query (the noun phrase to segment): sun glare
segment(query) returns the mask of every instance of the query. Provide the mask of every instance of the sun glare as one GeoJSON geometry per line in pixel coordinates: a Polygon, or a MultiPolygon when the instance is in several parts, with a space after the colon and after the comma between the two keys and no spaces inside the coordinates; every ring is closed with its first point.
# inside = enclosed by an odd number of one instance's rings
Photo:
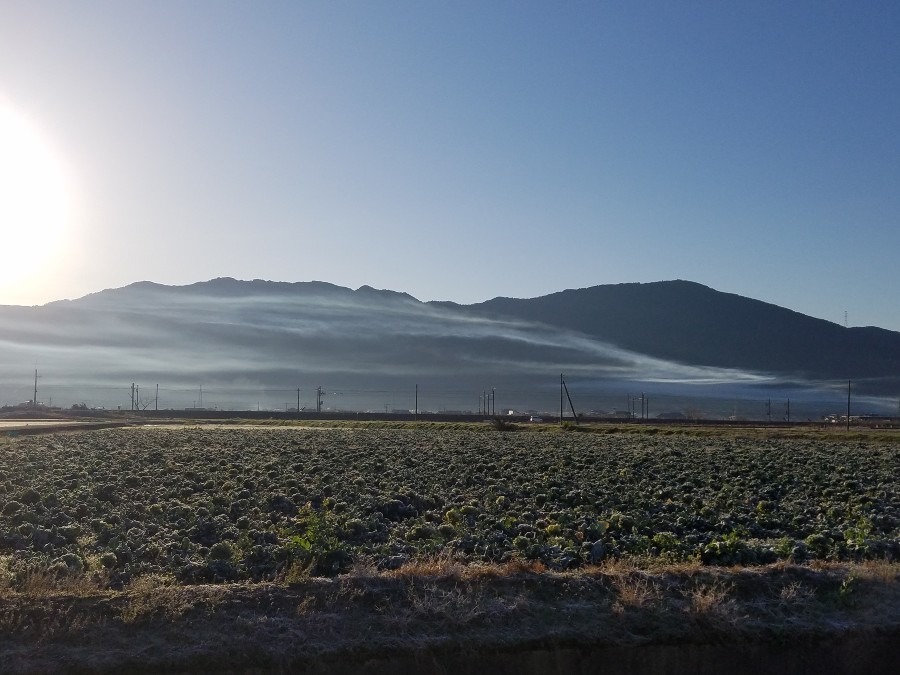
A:
{"type": "Polygon", "coordinates": [[[70,207],[69,193],[63,169],[51,146],[25,118],[0,103],[0,303],[8,302],[8,298],[23,298],[29,296],[28,287],[41,282],[53,271],[48,269],[62,250],[62,239],[66,233],[70,207]]]}

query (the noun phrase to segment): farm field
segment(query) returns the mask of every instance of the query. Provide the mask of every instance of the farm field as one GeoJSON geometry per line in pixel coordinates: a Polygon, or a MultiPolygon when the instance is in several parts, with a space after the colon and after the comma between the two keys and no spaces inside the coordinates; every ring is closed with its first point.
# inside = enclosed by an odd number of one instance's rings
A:
{"type": "MultiPolygon", "coordinates": [[[[184,617],[207,622],[253,609],[258,617],[291,616],[284,630],[307,626],[292,639],[349,650],[400,649],[403,635],[417,648],[445,646],[477,629],[482,641],[510,646],[517,640],[611,641],[615,645],[713,635],[765,639],[792,630],[833,637],[835,615],[856,631],[900,632],[897,580],[900,550],[900,442],[821,434],[784,438],[730,431],[719,434],[601,433],[510,431],[418,425],[317,428],[139,427],[2,439],[0,449],[0,619],[14,650],[41,634],[70,659],[65,642],[100,621],[104,630],[168,631],[184,617]],[[368,641],[323,640],[308,624],[336,609],[369,627],[368,641]],[[36,598],[68,620],[37,620],[24,609],[36,598]],[[73,601],[94,608],[79,617],[73,601]],[[582,617],[576,629],[560,616],[582,617]],[[534,620],[552,607],[554,620],[534,620]],[[402,630],[391,621],[406,616],[402,630]]],[[[24,658],[20,671],[40,670],[40,664],[24,658]]],[[[281,645],[278,658],[297,659],[297,654],[281,645]]]]}

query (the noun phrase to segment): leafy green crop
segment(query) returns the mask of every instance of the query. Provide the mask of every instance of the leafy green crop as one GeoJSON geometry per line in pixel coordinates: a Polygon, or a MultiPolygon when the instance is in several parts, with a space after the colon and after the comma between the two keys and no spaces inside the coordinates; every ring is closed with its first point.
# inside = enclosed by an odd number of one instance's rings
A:
{"type": "Polygon", "coordinates": [[[125,429],[18,438],[6,443],[0,456],[0,562],[15,579],[31,568],[105,573],[116,584],[144,574],[168,573],[185,582],[277,579],[302,574],[337,574],[358,560],[398,562],[426,554],[473,562],[498,562],[521,556],[560,570],[625,555],[655,556],[666,561],[699,559],[708,564],[762,564],[777,560],[900,560],[900,447],[890,443],[821,442],[808,438],[784,439],[662,435],[507,432],[421,426],[401,429],[358,427],[343,429],[240,428],[125,429]]]}

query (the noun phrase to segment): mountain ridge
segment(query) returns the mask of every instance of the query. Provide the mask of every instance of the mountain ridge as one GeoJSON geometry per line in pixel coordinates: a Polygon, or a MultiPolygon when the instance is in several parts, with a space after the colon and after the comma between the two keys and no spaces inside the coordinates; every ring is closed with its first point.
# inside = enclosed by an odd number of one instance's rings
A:
{"type": "Polygon", "coordinates": [[[720,367],[737,367],[823,378],[877,377],[886,370],[894,374],[900,373],[900,333],[876,327],[845,327],[770,303],[716,290],[695,282],[677,281],[607,285],[567,290],[531,299],[496,298],[464,307],[468,311],[484,315],[523,317],[580,331],[598,339],[661,358],[720,367]],[[890,352],[888,359],[877,357],[886,351],[890,352]]]}
{"type": "Polygon", "coordinates": [[[563,290],[529,298],[496,297],[478,303],[464,304],[451,301],[420,301],[408,293],[364,285],[354,289],[322,281],[283,282],[258,279],[241,281],[228,276],[184,285],[167,285],[143,280],[119,288],[107,289],[63,303],[100,302],[137,291],[176,296],[196,294],[220,298],[249,297],[272,294],[278,296],[312,295],[336,298],[394,300],[482,317],[516,319],[574,331],[634,352],[687,364],[743,369],[816,379],[900,377],[900,333],[872,326],[847,328],[782,306],[723,291],[689,280],[618,283],[563,290]]]}
{"type": "Polygon", "coordinates": [[[45,304],[50,305],[62,303],[76,303],[89,299],[101,298],[124,293],[147,292],[170,294],[185,294],[198,291],[208,295],[219,295],[224,296],[240,294],[245,295],[263,291],[287,294],[291,292],[313,290],[321,292],[338,294],[353,293],[398,296],[415,299],[406,293],[384,289],[375,289],[368,285],[364,285],[355,290],[328,282],[314,280],[310,281],[288,282],[258,279],[248,280],[241,280],[230,277],[218,277],[213,279],[185,284],[163,284],[147,280],[133,282],[124,286],[104,289],[76,298],[53,301],[45,304]]]}
{"type": "Polygon", "coordinates": [[[850,378],[858,392],[891,397],[900,392],[900,333],[877,328],[847,328],[778,306],[683,280],[594,286],[521,299],[500,297],[469,305],[438,301],[422,302],[405,293],[364,285],[354,290],[326,282],[243,281],[224,277],[181,286],[170,286],[147,281],[35,307],[0,307],[0,394],[4,379],[28,375],[22,364],[36,364],[76,390],[79,381],[114,390],[122,381],[169,382],[183,387],[198,382],[238,383],[251,389],[296,387],[297,382],[324,381],[361,391],[408,390],[413,383],[448,392],[446,406],[461,406],[452,395],[491,383],[552,399],[546,384],[562,372],[589,387],[620,391],[639,387],[744,386],[742,395],[757,396],[745,387],[812,386],[836,390],[850,378]]]}

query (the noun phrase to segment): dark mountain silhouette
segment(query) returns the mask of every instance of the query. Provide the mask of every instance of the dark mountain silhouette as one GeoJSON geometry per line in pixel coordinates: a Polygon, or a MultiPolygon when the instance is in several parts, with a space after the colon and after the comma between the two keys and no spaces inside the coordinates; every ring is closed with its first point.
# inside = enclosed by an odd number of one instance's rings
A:
{"type": "Polygon", "coordinates": [[[875,328],[846,328],[772,305],[682,281],[606,286],[564,291],[533,299],[498,298],[470,306],[439,302],[423,303],[407,294],[364,286],[354,290],[322,282],[289,283],[222,278],[179,287],[146,282],[35,307],[0,307],[0,404],[30,399],[29,373],[37,366],[45,376],[42,385],[79,401],[87,390],[102,405],[121,404],[130,382],[161,383],[173,389],[217,384],[232,397],[219,403],[241,407],[262,397],[264,391],[326,384],[346,390],[345,406],[368,406],[419,385],[443,396],[439,406],[474,408],[473,395],[497,385],[522,398],[506,402],[525,407],[536,397],[552,406],[560,371],[587,390],[629,391],[628,383],[671,388],[688,384],[742,388],[792,386],[797,383],[835,388],[851,376],[859,393],[895,396],[900,389],[900,334],[875,328]]]}
{"type": "Polygon", "coordinates": [[[740,369],[818,380],[865,380],[869,391],[896,392],[900,370],[900,333],[874,327],[850,328],[742,296],[720,292],[695,282],[677,281],[607,285],[565,291],[530,299],[496,298],[485,302],[456,308],[482,316],[513,317],[573,330],[636,352],[681,363],[740,369]]]}

